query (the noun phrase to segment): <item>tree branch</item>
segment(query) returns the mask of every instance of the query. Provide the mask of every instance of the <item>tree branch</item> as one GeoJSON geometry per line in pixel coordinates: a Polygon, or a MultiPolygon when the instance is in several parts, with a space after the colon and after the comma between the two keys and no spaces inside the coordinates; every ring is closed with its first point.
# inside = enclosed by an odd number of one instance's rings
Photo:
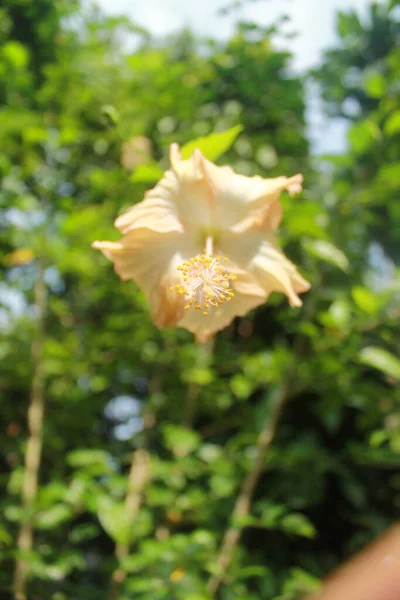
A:
{"type": "Polygon", "coordinates": [[[243,528],[239,525],[233,524],[241,518],[249,514],[252,499],[260,476],[262,472],[266,453],[275,436],[282,409],[290,394],[290,383],[291,379],[289,376],[278,391],[272,416],[267,419],[258,437],[256,448],[256,455],[254,460],[254,464],[244,479],[231,516],[232,525],[225,531],[217,561],[217,572],[211,576],[207,586],[208,591],[211,595],[215,595],[231,563],[234,551],[240,540],[243,528]]]}
{"type": "Polygon", "coordinates": [[[40,263],[34,291],[35,305],[37,312],[37,330],[32,344],[31,353],[33,372],[29,407],[28,412],[28,438],[25,456],[25,468],[22,492],[23,515],[20,530],[17,541],[18,556],[15,567],[13,587],[16,600],[26,600],[26,585],[29,574],[29,564],[25,555],[32,549],[33,541],[33,519],[34,505],[37,495],[39,471],[40,467],[43,436],[43,425],[45,398],[44,394],[45,376],[43,357],[43,352],[45,337],[45,330],[44,323],[47,310],[47,292],[44,280],[44,267],[40,263]]]}
{"type": "MultiPolygon", "coordinates": [[[[125,501],[126,513],[130,524],[134,521],[140,509],[142,498],[142,492],[150,477],[150,460],[149,453],[144,449],[139,449],[134,452],[128,482],[128,490],[125,501]]],[[[117,600],[121,586],[127,576],[126,572],[121,565],[113,572],[110,590],[110,600],[117,600]]],[[[117,544],[115,550],[115,555],[120,562],[129,555],[129,544],[117,544]]]]}

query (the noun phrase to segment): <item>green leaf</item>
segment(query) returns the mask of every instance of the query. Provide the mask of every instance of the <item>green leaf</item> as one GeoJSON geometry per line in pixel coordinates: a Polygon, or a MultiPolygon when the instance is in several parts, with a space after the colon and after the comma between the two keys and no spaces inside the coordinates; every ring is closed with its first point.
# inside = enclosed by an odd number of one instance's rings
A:
{"type": "Polygon", "coordinates": [[[133,524],[127,513],[125,503],[121,502],[113,502],[108,499],[100,503],[98,511],[98,518],[102,527],[115,542],[120,544],[127,545],[132,541],[134,533],[133,524]]]}
{"type": "Polygon", "coordinates": [[[400,161],[395,161],[397,162],[382,165],[378,172],[378,183],[395,189],[400,187],[400,161]]]}
{"type": "Polygon", "coordinates": [[[263,511],[259,523],[263,527],[268,528],[272,528],[276,527],[278,523],[281,518],[287,510],[284,504],[276,505],[268,503],[267,507],[263,511]]]}
{"type": "Polygon", "coordinates": [[[330,263],[347,273],[349,269],[349,262],[345,254],[330,242],[323,240],[308,240],[303,243],[307,251],[315,257],[319,259],[330,263]]]}
{"type": "Polygon", "coordinates": [[[299,568],[293,568],[288,579],[284,582],[284,592],[289,595],[293,594],[293,598],[298,598],[300,593],[302,598],[304,594],[313,594],[319,591],[321,584],[320,580],[313,575],[299,568]]]}
{"type": "Polygon", "coordinates": [[[78,468],[91,468],[91,470],[95,469],[96,472],[105,473],[112,471],[112,461],[110,456],[105,450],[91,449],[79,449],[69,453],[67,459],[68,463],[73,467],[78,468]]]}
{"type": "Polygon", "coordinates": [[[384,126],[384,133],[389,136],[395,135],[396,134],[400,132],[400,110],[398,110],[390,115],[387,119],[384,126]]]}
{"type": "Polygon", "coordinates": [[[195,450],[201,444],[201,436],[196,432],[181,426],[171,424],[164,426],[163,431],[164,442],[167,448],[171,450],[177,457],[182,457],[195,450]]]}
{"type": "Polygon", "coordinates": [[[152,183],[156,182],[163,177],[163,171],[158,165],[155,160],[151,162],[143,165],[139,165],[131,176],[130,181],[137,183],[152,183]]]}
{"type": "Polygon", "coordinates": [[[94,539],[99,533],[100,529],[98,525],[93,523],[83,523],[76,526],[71,530],[69,534],[69,538],[73,544],[77,544],[94,539]]]}
{"type": "Polygon", "coordinates": [[[354,301],[358,308],[367,313],[371,315],[376,314],[380,308],[380,304],[376,297],[377,296],[368,289],[364,287],[358,286],[354,286],[351,293],[354,301]]]}
{"type": "Polygon", "coordinates": [[[359,359],[361,363],[379,370],[387,375],[400,380],[400,360],[395,356],[386,350],[375,346],[369,346],[362,349],[359,354],[359,359]]]}
{"type": "Polygon", "coordinates": [[[29,55],[27,50],[24,45],[16,41],[8,41],[2,48],[2,54],[5,59],[11,64],[14,69],[18,70],[22,70],[27,66],[29,59],[29,55]]]}
{"type": "Polygon", "coordinates": [[[13,538],[3,526],[1,524],[0,529],[0,544],[9,545],[13,543],[13,538]]]}
{"type": "MultiPolygon", "coordinates": [[[[212,490],[214,495],[221,498],[225,497],[229,498],[232,494],[235,486],[235,482],[231,476],[227,476],[215,474],[210,478],[210,486],[212,490]]],[[[250,525],[250,522],[246,521],[245,525],[250,525]]],[[[249,516],[249,517],[251,521],[251,517],[249,516]]]]}
{"type": "Polygon", "coordinates": [[[381,446],[388,440],[389,436],[389,431],[382,429],[378,429],[373,432],[370,436],[369,441],[370,446],[374,448],[377,448],[381,446]]]}
{"type": "Polygon", "coordinates": [[[286,532],[308,538],[312,538],[316,536],[316,531],[314,526],[308,518],[304,515],[300,513],[295,513],[285,516],[281,521],[281,526],[286,532]]]}
{"type": "MultiPolygon", "coordinates": [[[[243,528],[248,527],[255,526],[258,524],[258,520],[255,516],[247,514],[247,515],[238,516],[233,518],[232,523],[234,527],[243,528]]],[[[218,496],[224,495],[226,494],[219,494],[217,493],[218,496]]],[[[214,490],[214,486],[212,486],[213,488],[214,490]]]]}
{"type": "Polygon", "coordinates": [[[386,90],[386,82],[385,78],[382,74],[378,73],[371,73],[367,75],[364,83],[364,87],[367,94],[373,98],[380,98],[385,94],[386,90]]]}
{"type": "Polygon", "coordinates": [[[391,451],[397,454],[400,454],[400,433],[398,432],[394,432],[389,443],[391,451]]]}
{"type": "Polygon", "coordinates": [[[24,480],[25,470],[22,466],[19,466],[14,469],[11,474],[8,482],[7,489],[8,493],[13,494],[18,494],[21,492],[24,480]]]}
{"type": "Polygon", "coordinates": [[[104,105],[101,109],[101,115],[104,122],[108,125],[115,125],[119,122],[120,118],[119,112],[118,111],[116,107],[112,105],[104,105]]]}
{"type": "Polygon", "coordinates": [[[368,151],[380,136],[380,130],[375,122],[367,120],[353,125],[348,132],[348,137],[352,150],[357,154],[362,154],[368,151]]]}
{"type": "Polygon", "coordinates": [[[182,380],[188,383],[193,383],[201,386],[210,384],[213,380],[214,377],[213,372],[211,369],[204,367],[193,367],[193,368],[185,370],[182,375],[182,380]]]}
{"type": "Polygon", "coordinates": [[[332,303],[329,309],[328,313],[331,324],[340,329],[346,329],[346,327],[349,323],[350,319],[350,314],[349,303],[344,298],[339,298],[332,303]]]}
{"type": "Polygon", "coordinates": [[[271,572],[267,567],[259,565],[251,565],[253,566],[244,567],[238,570],[236,577],[240,580],[243,579],[257,577],[263,578],[269,576],[270,576],[271,572]]]}
{"type": "Polygon", "coordinates": [[[326,239],[326,233],[325,228],[327,224],[327,217],[321,209],[321,205],[316,202],[304,200],[301,205],[301,211],[298,210],[298,202],[294,203],[290,202],[285,212],[285,229],[289,235],[295,238],[305,238],[326,239]]]}
{"type": "Polygon", "coordinates": [[[354,11],[352,12],[348,12],[338,11],[337,16],[337,23],[336,21],[337,30],[341,38],[344,39],[348,36],[361,33],[363,30],[360,22],[357,15],[354,11]]]}
{"type": "Polygon", "coordinates": [[[200,137],[184,145],[181,149],[182,158],[186,159],[190,158],[194,150],[196,149],[200,150],[205,157],[210,160],[215,161],[231,147],[236,139],[243,129],[242,125],[237,125],[228,130],[221,132],[212,133],[206,136],[200,137]]]}
{"type": "Polygon", "coordinates": [[[35,520],[35,524],[38,529],[47,530],[54,529],[58,527],[63,523],[71,518],[73,514],[72,508],[63,504],[57,504],[37,514],[35,520]]]}
{"type": "Polygon", "coordinates": [[[252,390],[252,382],[242,374],[238,373],[233,376],[230,380],[230,386],[233,392],[238,398],[242,399],[246,399],[250,394],[252,390]]]}

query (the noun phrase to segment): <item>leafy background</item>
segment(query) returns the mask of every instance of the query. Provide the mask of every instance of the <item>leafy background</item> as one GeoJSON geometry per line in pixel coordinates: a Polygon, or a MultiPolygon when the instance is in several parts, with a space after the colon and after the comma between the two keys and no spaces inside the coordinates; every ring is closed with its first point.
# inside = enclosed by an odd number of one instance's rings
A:
{"type": "Polygon", "coordinates": [[[290,72],[291,55],[273,46],[279,22],[267,29],[241,22],[229,42],[198,39],[188,30],[161,40],[123,18],[110,18],[73,0],[3,0],[0,10],[0,212],[0,325],[1,329],[0,598],[71,599],[295,600],[318,589],[321,577],[395,521],[400,505],[399,305],[400,205],[399,14],[397,1],[372,4],[364,21],[351,11],[337,14],[338,45],[326,52],[321,66],[307,76],[320,88],[328,114],[349,120],[348,150],[337,156],[311,157],[305,124],[305,79],[290,72]],[[181,329],[158,330],[152,325],[144,298],[133,282],[120,282],[108,262],[89,246],[94,239],[118,239],[111,222],[123,209],[140,200],[166,166],[169,142],[184,143],[225,131],[224,135],[200,140],[196,143],[219,159],[243,173],[271,176],[304,172],[306,185],[300,198],[283,197],[285,216],[280,235],[283,247],[313,286],[300,310],[289,309],[285,299],[274,293],[268,303],[219,334],[213,345],[195,346],[191,335],[181,329]],[[133,52],[123,42],[129,34],[135,41],[133,52]],[[237,511],[244,493],[249,505],[237,511]]]}

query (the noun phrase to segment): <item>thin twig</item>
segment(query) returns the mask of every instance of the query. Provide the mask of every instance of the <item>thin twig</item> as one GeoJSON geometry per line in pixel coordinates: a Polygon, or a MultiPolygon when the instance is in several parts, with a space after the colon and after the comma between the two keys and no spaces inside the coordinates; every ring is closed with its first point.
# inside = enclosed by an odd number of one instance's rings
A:
{"type": "MultiPolygon", "coordinates": [[[[125,500],[126,513],[130,524],[133,524],[139,512],[143,497],[143,492],[151,476],[151,471],[150,454],[147,449],[149,444],[148,435],[149,431],[154,425],[155,417],[152,412],[145,410],[143,416],[143,428],[144,432],[143,447],[136,450],[133,454],[131,466],[128,481],[128,488],[125,500]]],[[[119,598],[121,585],[125,581],[127,574],[120,562],[129,555],[130,548],[129,544],[117,544],[115,548],[115,554],[119,564],[112,574],[109,597],[110,600],[116,600],[119,598]]],[[[149,389],[153,392],[159,391],[161,384],[161,375],[159,373],[153,377],[149,389]]]]}
{"type": "Polygon", "coordinates": [[[45,373],[43,357],[43,352],[45,336],[45,330],[44,323],[47,310],[47,292],[44,280],[44,267],[40,263],[34,291],[35,303],[37,314],[37,328],[35,337],[32,344],[31,353],[31,359],[33,367],[33,372],[29,407],[28,412],[28,438],[25,456],[25,468],[22,491],[23,516],[17,542],[17,547],[19,554],[15,567],[13,587],[16,600],[26,600],[26,585],[29,575],[29,563],[26,556],[33,547],[33,519],[34,505],[37,494],[43,437],[43,424],[45,400],[44,390],[45,384],[45,373]]]}
{"type": "MultiPolygon", "coordinates": [[[[134,452],[128,482],[128,489],[125,501],[126,512],[127,518],[129,523],[133,523],[140,509],[142,498],[142,492],[148,481],[150,476],[150,460],[149,453],[144,449],[139,449],[134,452]]],[[[116,544],[115,554],[120,564],[118,568],[113,572],[110,591],[110,600],[116,600],[119,596],[120,587],[126,578],[127,574],[120,562],[129,555],[129,544],[116,544]]]]}
{"type": "MultiPolygon", "coordinates": [[[[250,511],[252,499],[263,468],[266,453],[275,436],[283,407],[296,388],[296,361],[303,353],[306,340],[301,334],[295,340],[292,351],[295,359],[289,367],[286,376],[279,389],[276,397],[273,411],[271,416],[267,418],[258,437],[256,448],[256,454],[253,465],[243,481],[240,491],[235,503],[231,518],[232,525],[225,532],[218,557],[216,573],[210,577],[207,586],[209,593],[214,596],[223,581],[231,563],[234,551],[241,538],[243,527],[234,523],[248,515],[250,511]]],[[[316,299],[312,296],[303,310],[303,320],[310,319],[315,309],[316,299]]]]}
{"type": "Polygon", "coordinates": [[[208,592],[212,595],[216,594],[219,587],[223,580],[232,560],[233,554],[236,547],[240,540],[243,527],[239,525],[235,525],[239,520],[249,514],[251,503],[257,483],[262,472],[266,453],[267,450],[274,438],[282,409],[290,394],[290,384],[291,378],[288,377],[286,381],[281,386],[275,399],[275,405],[272,415],[268,417],[258,437],[256,448],[256,454],[253,465],[243,481],[240,491],[235,503],[231,518],[232,525],[225,531],[217,561],[217,569],[215,574],[211,576],[207,586],[208,592]]]}

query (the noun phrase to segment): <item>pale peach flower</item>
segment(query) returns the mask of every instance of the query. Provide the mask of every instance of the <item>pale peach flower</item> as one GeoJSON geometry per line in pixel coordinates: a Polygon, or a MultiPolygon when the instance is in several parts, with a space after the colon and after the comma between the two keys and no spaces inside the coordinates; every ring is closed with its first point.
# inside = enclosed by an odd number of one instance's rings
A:
{"type": "Polygon", "coordinates": [[[115,226],[124,234],[119,242],[95,241],[92,246],[101,250],[114,264],[116,272],[124,280],[134,280],[144,292],[150,303],[153,318],[156,326],[181,326],[194,333],[198,341],[204,341],[226,326],[235,318],[264,303],[272,291],[285,293],[293,307],[303,304],[297,294],[309,289],[310,285],[297,271],[296,267],[286,258],[277,245],[274,235],[282,216],[282,208],[278,198],[285,188],[291,194],[301,190],[302,175],[264,179],[259,176],[249,177],[237,174],[229,167],[218,167],[196,150],[190,159],[182,160],[177,143],[170,146],[171,168],[154,188],[146,193],[144,200],[133,206],[115,221],[115,226]]]}

